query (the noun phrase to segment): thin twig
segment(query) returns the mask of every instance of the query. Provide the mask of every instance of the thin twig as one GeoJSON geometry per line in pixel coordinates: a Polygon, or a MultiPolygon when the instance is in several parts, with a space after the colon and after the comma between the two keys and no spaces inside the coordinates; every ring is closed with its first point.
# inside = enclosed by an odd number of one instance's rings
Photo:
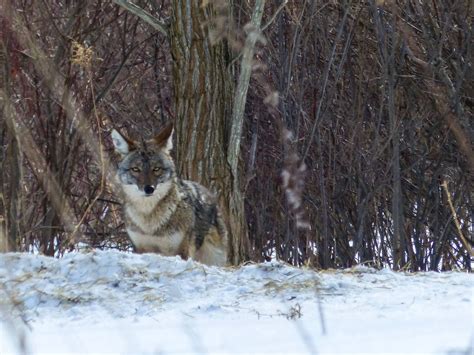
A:
{"type": "Polygon", "coordinates": [[[262,32],[265,31],[266,28],[270,26],[273,21],[275,20],[278,15],[283,9],[287,4],[288,2],[288,0],[284,0],[278,8],[273,15],[264,26],[262,26],[261,30],[262,32]]]}
{"type": "Polygon", "coordinates": [[[448,185],[446,180],[444,181],[443,181],[442,185],[445,191],[452,215],[460,239],[462,243],[471,256],[472,257],[474,257],[474,250],[470,246],[463,234],[461,230],[461,227],[458,220],[457,215],[452,202],[450,193],[448,189],[448,185]]]}
{"type": "Polygon", "coordinates": [[[305,161],[307,157],[315,135],[316,130],[320,122],[320,115],[325,96],[326,94],[327,86],[332,65],[336,58],[336,50],[339,42],[342,36],[344,27],[345,27],[350,8],[348,5],[345,11],[336,36],[332,50],[325,69],[324,77],[322,85],[321,93],[313,125],[310,133],[310,137],[308,138],[308,142],[303,154],[302,161],[305,161]]]}
{"type": "Polygon", "coordinates": [[[128,1],[124,0],[113,0],[114,3],[124,8],[135,15],[139,17],[154,28],[163,34],[168,37],[167,25],[140,7],[128,1]]]}
{"type": "Polygon", "coordinates": [[[79,228],[83,223],[85,218],[89,213],[92,208],[99,198],[103,193],[105,186],[105,169],[106,171],[104,158],[103,145],[101,132],[101,123],[97,111],[93,82],[92,70],[90,65],[88,65],[87,70],[89,78],[89,82],[91,87],[91,93],[93,105],[93,110],[97,125],[98,129],[99,151],[99,159],[101,166],[101,175],[99,191],[98,192],[83,214],[81,218],[74,228],[74,229],[71,235],[71,240],[74,246],[76,233],[79,228]]]}

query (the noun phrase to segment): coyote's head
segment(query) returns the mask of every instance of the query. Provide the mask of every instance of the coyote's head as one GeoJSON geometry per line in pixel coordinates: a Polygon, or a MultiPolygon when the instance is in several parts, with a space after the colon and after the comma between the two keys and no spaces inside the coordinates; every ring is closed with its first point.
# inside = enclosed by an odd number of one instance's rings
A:
{"type": "Polygon", "coordinates": [[[126,137],[115,130],[112,131],[112,139],[116,151],[121,155],[122,159],[118,167],[118,178],[123,187],[125,192],[132,197],[147,197],[163,193],[168,190],[175,175],[175,168],[174,163],[169,153],[172,148],[172,141],[173,125],[169,124],[155,138],[147,140],[138,141],[134,141],[126,137]]]}

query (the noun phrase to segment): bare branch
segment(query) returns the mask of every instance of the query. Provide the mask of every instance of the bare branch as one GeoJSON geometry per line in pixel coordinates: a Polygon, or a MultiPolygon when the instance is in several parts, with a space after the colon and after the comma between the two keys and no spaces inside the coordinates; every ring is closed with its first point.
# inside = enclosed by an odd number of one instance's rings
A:
{"type": "Polygon", "coordinates": [[[129,11],[143,20],[157,30],[166,36],[168,35],[167,25],[143,9],[127,0],[113,0],[113,2],[129,11]]]}
{"type": "Polygon", "coordinates": [[[280,5],[273,15],[264,26],[263,25],[261,31],[265,31],[271,24],[276,18],[278,15],[288,3],[288,0],[284,0],[280,5]]]}
{"type": "Polygon", "coordinates": [[[252,65],[255,45],[260,36],[260,26],[264,8],[265,0],[256,0],[251,19],[250,27],[243,50],[243,56],[241,64],[240,73],[237,85],[231,119],[231,130],[230,139],[227,157],[234,179],[234,183],[236,181],[241,139],[242,133],[243,119],[245,108],[247,95],[252,69],[252,65]]]}
{"type": "Polygon", "coordinates": [[[452,214],[452,217],[454,222],[460,239],[467,252],[469,253],[471,257],[474,257],[474,249],[471,247],[466,239],[463,234],[461,228],[456,212],[453,205],[451,197],[451,193],[449,192],[447,180],[443,181],[442,185],[445,191],[450,209],[452,214]]]}

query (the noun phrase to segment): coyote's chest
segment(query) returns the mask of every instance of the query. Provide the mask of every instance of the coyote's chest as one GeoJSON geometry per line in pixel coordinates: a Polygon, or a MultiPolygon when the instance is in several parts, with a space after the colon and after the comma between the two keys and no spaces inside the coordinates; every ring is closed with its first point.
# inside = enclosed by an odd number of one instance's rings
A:
{"type": "Polygon", "coordinates": [[[136,249],[145,252],[159,252],[165,255],[177,255],[184,239],[184,233],[177,228],[173,228],[172,220],[177,208],[177,201],[168,201],[165,199],[154,197],[146,197],[138,201],[133,201],[134,203],[127,204],[125,210],[128,221],[128,226],[127,231],[136,249]]]}
{"type": "Polygon", "coordinates": [[[178,231],[173,233],[160,235],[155,235],[145,234],[129,229],[127,229],[128,234],[132,242],[136,249],[142,252],[158,252],[162,254],[162,255],[171,256],[180,254],[181,247],[183,243],[184,239],[184,234],[178,231]]]}
{"type": "Polygon", "coordinates": [[[146,235],[153,235],[160,234],[163,227],[168,224],[176,210],[177,206],[176,204],[170,204],[166,206],[160,206],[161,208],[152,210],[150,213],[144,213],[142,212],[134,206],[126,206],[125,210],[126,216],[130,225],[132,225],[141,232],[146,235]]]}

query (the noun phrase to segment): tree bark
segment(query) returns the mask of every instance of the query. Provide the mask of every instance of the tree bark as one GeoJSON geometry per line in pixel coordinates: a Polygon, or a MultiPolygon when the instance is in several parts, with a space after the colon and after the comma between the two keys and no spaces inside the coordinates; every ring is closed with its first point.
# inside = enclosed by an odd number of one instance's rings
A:
{"type": "Polygon", "coordinates": [[[228,50],[224,42],[212,43],[209,34],[215,14],[211,5],[203,7],[200,2],[192,0],[173,1],[169,36],[173,65],[174,97],[175,112],[177,165],[179,175],[184,178],[196,181],[218,193],[221,207],[228,227],[229,243],[229,262],[233,264],[240,263],[248,258],[248,241],[247,228],[244,211],[243,196],[240,186],[234,188],[232,171],[227,159],[227,153],[232,105],[234,91],[233,78],[227,66],[228,50]]]}
{"type": "MultiPolygon", "coordinates": [[[[1,248],[7,251],[14,252],[18,250],[20,230],[19,211],[21,211],[20,201],[21,188],[20,184],[21,178],[21,155],[14,125],[12,123],[4,125],[5,134],[3,135],[7,146],[4,157],[2,157],[1,175],[0,182],[2,191],[0,205],[0,237],[7,239],[0,242],[5,245],[1,248]]],[[[10,85],[10,72],[8,44],[8,38],[0,39],[0,70],[1,76],[0,86],[3,90],[4,95],[0,95],[0,108],[3,117],[7,120],[11,120],[10,85]]]]}

